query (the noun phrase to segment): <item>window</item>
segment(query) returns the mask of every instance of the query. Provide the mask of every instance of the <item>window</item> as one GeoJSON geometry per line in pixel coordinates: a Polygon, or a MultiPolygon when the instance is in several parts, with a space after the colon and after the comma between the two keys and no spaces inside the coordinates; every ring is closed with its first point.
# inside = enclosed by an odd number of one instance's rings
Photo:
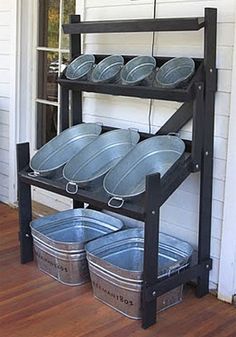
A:
{"type": "Polygon", "coordinates": [[[39,148],[56,135],[59,131],[60,126],[59,123],[60,100],[57,79],[59,74],[66,66],[70,58],[69,51],[69,36],[64,34],[62,28],[61,29],[63,23],[68,23],[70,15],[75,13],[75,6],[76,0],[39,0],[38,15],[38,35],[37,58],[38,69],[37,78],[37,96],[36,101],[37,123],[37,128],[36,132],[37,136],[37,148],[39,148]]]}

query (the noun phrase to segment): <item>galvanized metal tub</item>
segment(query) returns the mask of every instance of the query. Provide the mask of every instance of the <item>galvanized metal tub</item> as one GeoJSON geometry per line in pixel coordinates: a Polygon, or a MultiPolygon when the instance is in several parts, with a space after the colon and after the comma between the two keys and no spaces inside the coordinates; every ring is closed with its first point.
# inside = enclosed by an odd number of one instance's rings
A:
{"type": "Polygon", "coordinates": [[[48,274],[62,283],[69,285],[79,285],[84,283],[89,280],[89,274],[87,265],[85,249],[84,247],[86,243],[97,238],[112,232],[119,230],[123,227],[122,221],[111,216],[93,210],[85,209],[76,209],[61,212],[32,221],[30,225],[34,243],[34,248],[36,259],[39,269],[48,274]]]}
{"type": "Polygon", "coordinates": [[[95,59],[94,55],[86,54],[82,55],[81,55],[72,61],[67,67],[65,71],[65,75],[68,79],[73,80],[86,80],[91,73],[92,70],[95,63],[95,59]]]}
{"type": "Polygon", "coordinates": [[[153,174],[159,172],[162,177],[168,170],[183,154],[185,150],[185,143],[177,136],[168,135],[166,136],[155,136],[141,142],[122,160],[112,169],[106,175],[103,182],[103,186],[106,192],[113,197],[109,201],[109,206],[115,208],[119,208],[123,206],[125,200],[139,195],[145,191],[145,180],[147,175],[153,174]]]}
{"type": "Polygon", "coordinates": [[[102,186],[102,182],[105,174],[121,160],[137,143],[140,137],[137,131],[129,129],[128,130],[120,129],[104,133],[96,139],[96,141],[90,144],[77,155],[72,158],[65,166],[63,172],[64,177],[68,182],[66,189],[68,193],[74,194],[78,192],[78,187],[85,188],[95,188],[98,186],[102,186]]]}
{"type": "Polygon", "coordinates": [[[177,57],[179,58],[174,58],[165,63],[158,71],[156,75],[156,81],[158,86],[164,88],[174,88],[178,87],[183,86],[190,80],[194,73],[195,69],[195,64],[193,60],[193,59],[186,57],[177,57]]]}
{"type": "Polygon", "coordinates": [[[97,138],[101,132],[101,126],[97,124],[93,123],[87,123],[85,124],[80,124],[67,129],[51,140],[38,150],[38,151],[32,158],[29,165],[33,172],[28,173],[31,176],[41,176],[54,177],[54,178],[62,176],[62,170],[64,165],[76,154],[80,151],[86,146],[97,138]]]}
{"type": "Polygon", "coordinates": [[[121,72],[121,76],[122,84],[129,85],[137,85],[141,83],[146,84],[150,84],[148,80],[151,76],[156,66],[156,59],[151,56],[137,56],[126,63],[121,72]]]}
{"type": "MultiPolygon", "coordinates": [[[[90,275],[93,287],[94,296],[114,309],[131,318],[136,319],[141,319],[141,294],[143,283],[143,262],[144,240],[144,231],[141,229],[127,229],[90,242],[86,246],[87,257],[89,265],[90,275]]],[[[178,273],[182,269],[188,266],[193,250],[189,244],[173,237],[160,233],[159,252],[158,259],[159,265],[158,278],[168,277],[174,273],[178,273]]],[[[157,302],[157,310],[160,311],[181,301],[182,297],[182,285],[170,291],[159,298],[157,302]]]]}
{"type": "Polygon", "coordinates": [[[120,55],[112,55],[107,57],[98,63],[94,68],[91,75],[91,80],[94,82],[116,82],[119,78],[120,71],[124,63],[124,58],[120,55]]]}

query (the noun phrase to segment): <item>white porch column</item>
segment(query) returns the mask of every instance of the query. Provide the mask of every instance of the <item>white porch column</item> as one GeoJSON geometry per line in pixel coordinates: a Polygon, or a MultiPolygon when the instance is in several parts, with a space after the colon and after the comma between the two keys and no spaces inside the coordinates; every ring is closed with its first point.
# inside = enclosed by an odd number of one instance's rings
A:
{"type": "Polygon", "coordinates": [[[231,303],[232,301],[232,295],[236,293],[236,16],[235,18],[235,30],[233,70],[232,73],[232,89],[231,102],[229,126],[228,148],[227,157],[226,179],[225,188],[224,217],[223,216],[222,238],[220,264],[219,277],[218,298],[231,303]]]}

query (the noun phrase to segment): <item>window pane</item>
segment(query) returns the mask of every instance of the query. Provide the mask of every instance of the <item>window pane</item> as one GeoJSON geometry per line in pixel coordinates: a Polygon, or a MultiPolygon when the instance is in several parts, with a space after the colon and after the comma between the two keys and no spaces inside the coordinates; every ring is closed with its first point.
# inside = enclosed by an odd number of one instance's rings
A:
{"type": "Polygon", "coordinates": [[[62,61],[61,66],[61,72],[63,72],[66,67],[69,63],[70,59],[70,57],[69,53],[62,53],[62,59],[61,63],[62,61]]]}
{"type": "MultiPolygon", "coordinates": [[[[69,19],[70,15],[71,15],[75,13],[75,4],[76,0],[63,0],[63,6],[62,10],[63,18],[62,23],[69,23],[69,19]]],[[[63,33],[63,29],[62,32],[62,41],[61,46],[62,44],[62,49],[69,49],[69,35],[63,33]]]]}
{"type": "Polygon", "coordinates": [[[49,52],[39,51],[38,54],[38,98],[53,101],[58,101],[58,86],[57,81],[59,69],[59,54],[54,52],[49,52]]]}
{"type": "Polygon", "coordinates": [[[57,135],[57,107],[49,105],[38,103],[37,104],[37,148],[39,148],[51,139],[57,135]]]}
{"type": "Polygon", "coordinates": [[[41,47],[58,48],[59,44],[59,29],[60,7],[60,0],[39,0],[39,46],[41,47]]]}

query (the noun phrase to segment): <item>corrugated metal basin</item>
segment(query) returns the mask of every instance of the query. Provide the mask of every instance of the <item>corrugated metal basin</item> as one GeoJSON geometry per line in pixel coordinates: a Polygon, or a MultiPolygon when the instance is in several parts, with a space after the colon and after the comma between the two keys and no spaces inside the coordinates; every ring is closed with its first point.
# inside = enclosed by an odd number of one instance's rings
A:
{"type": "MultiPolygon", "coordinates": [[[[87,244],[86,248],[91,280],[93,285],[93,290],[96,297],[116,310],[131,318],[137,319],[141,318],[141,295],[143,279],[143,261],[144,239],[144,233],[143,229],[127,229],[96,240],[87,244]]],[[[189,244],[173,237],[160,233],[160,237],[158,261],[159,263],[158,278],[166,277],[187,267],[193,250],[189,244]]],[[[162,310],[180,301],[182,297],[182,285],[158,298],[157,311],[162,310]]]]}
{"type": "Polygon", "coordinates": [[[37,262],[39,269],[45,272],[59,281],[65,284],[72,285],[76,285],[81,284],[87,281],[89,277],[84,246],[89,241],[107,234],[118,230],[122,228],[123,224],[120,220],[111,216],[93,210],[83,209],[75,209],[58,213],[32,221],[31,226],[31,230],[34,242],[34,246],[37,262]]]}

